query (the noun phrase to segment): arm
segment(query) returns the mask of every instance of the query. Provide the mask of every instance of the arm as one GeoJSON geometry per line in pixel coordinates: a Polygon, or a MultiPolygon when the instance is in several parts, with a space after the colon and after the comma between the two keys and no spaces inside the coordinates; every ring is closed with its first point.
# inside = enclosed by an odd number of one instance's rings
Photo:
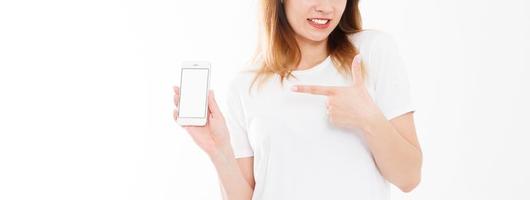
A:
{"type": "Polygon", "coordinates": [[[231,148],[227,147],[220,151],[218,151],[209,155],[215,167],[218,174],[221,184],[221,189],[224,200],[250,200],[252,197],[254,185],[254,181],[252,169],[253,157],[247,158],[236,159],[231,148]]]}
{"type": "MultiPolygon", "coordinates": [[[[182,126],[192,137],[196,144],[205,151],[212,161],[217,171],[221,184],[221,188],[224,200],[250,200],[252,196],[254,184],[253,171],[252,173],[253,158],[243,158],[236,160],[229,138],[229,132],[224,117],[215,100],[214,94],[210,90],[208,97],[208,123],[204,126],[182,126]]],[[[175,94],[174,97],[174,102],[177,108],[174,109],[173,114],[175,120],[178,115],[178,111],[180,91],[180,87],[174,87],[175,94]]]]}
{"type": "Polygon", "coordinates": [[[389,36],[379,34],[369,53],[368,64],[374,66],[373,68],[378,70],[374,77],[376,81],[375,86],[375,97],[371,96],[366,88],[363,73],[360,54],[354,57],[351,67],[352,77],[352,84],[345,86],[297,85],[291,89],[297,92],[328,96],[326,105],[330,122],[335,126],[350,129],[362,129],[362,135],[366,142],[382,175],[389,181],[405,192],[409,192],[417,186],[421,178],[422,153],[416,137],[416,132],[414,126],[412,108],[410,102],[409,85],[406,70],[398,53],[396,44],[389,36]],[[403,109],[409,109],[409,113],[387,120],[386,116],[394,115],[398,108],[403,109]]]}
{"type": "MultiPolygon", "coordinates": [[[[415,188],[420,180],[421,172],[422,154],[416,136],[413,119],[413,113],[409,112],[393,119],[387,120],[383,112],[371,97],[365,88],[361,70],[360,56],[356,56],[352,64],[352,76],[354,80],[352,85],[346,87],[328,86],[317,86],[299,85],[293,88],[294,91],[319,95],[324,95],[328,97],[327,103],[328,117],[331,123],[336,126],[351,129],[361,128],[363,136],[373,156],[379,170],[384,177],[403,191],[408,192],[415,188]]],[[[382,93],[381,99],[390,98],[396,98],[396,95],[387,91],[382,93]]],[[[391,90],[395,92],[395,84],[386,84],[391,90]]],[[[391,107],[385,104],[386,109],[396,107],[391,103],[391,107]]],[[[405,87],[401,84],[401,91],[405,87]]],[[[403,98],[400,99],[404,102],[403,98]]]]}
{"type": "Polygon", "coordinates": [[[422,154],[416,134],[413,118],[413,112],[408,113],[394,118],[389,121],[381,114],[370,121],[363,129],[365,134],[363,135],[374,157],[376,163],[380,171],[385,178],[398,187],[404,192],[410,192],[419,184],[421,177],[422,154]]]}

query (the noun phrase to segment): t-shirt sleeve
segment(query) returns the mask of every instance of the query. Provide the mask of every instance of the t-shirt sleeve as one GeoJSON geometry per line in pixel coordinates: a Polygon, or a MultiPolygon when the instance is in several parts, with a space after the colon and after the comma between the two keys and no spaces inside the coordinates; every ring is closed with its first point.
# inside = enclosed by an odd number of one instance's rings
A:
{"type": "Polygon", "coordinates": [[[415,111],[415,106],[411,94],[409,81],[406,67],[399,53],[397,45],[393,38],[389,35],[385,33],[381,33],[375,38],[373,48],[370,52],[370,62],[375,65],[376,70],[375,91],[375,101],[387,119],[390,120],[403,114],[415,111]]]}
{"type": "Polygon", "coordinates": [[[227,127],[229,132],[231,145],[233,149],[236,158],[249,157],[253,156],[253,150],[249,142],[244,110],[243,109],[243,105],[241,100],[241,96],[238,92],[237,88],[232,84],[228,90],[226,102],[227,106],[227,113],[224,114],[227,127]]]}

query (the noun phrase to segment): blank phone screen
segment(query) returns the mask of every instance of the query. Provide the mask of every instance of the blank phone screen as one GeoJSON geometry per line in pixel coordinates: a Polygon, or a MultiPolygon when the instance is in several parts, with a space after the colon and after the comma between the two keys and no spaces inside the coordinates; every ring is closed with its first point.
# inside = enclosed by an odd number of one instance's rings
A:
{"type": "Polygon", "coordinates": [[[179,117],[188,118],[205,118],[207,111],[207,107],[208,81],[209,69],[205,68],[182,68],[180,91],[179,112],[179,117]]]}

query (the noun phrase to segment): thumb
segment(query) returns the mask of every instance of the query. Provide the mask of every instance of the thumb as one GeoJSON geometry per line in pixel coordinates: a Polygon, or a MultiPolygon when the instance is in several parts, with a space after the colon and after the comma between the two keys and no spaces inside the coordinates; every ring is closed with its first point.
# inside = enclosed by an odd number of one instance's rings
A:
{"type": "Polygon", "coordinates": [[[352,73],[353,85],[362,84],[363,82],[361,68],[361,56],[362,55],[358,54],[354,57],[351,67],[352,67],[351,71],[352,73]]]}
{"type": "Polygon", "coordinates": [[[208,107],[212,115],[214,115],[214,117],[221,114],[220,110],[216,101],[215,98],[214,92],[211,89],[208,94],[208,107]]]}

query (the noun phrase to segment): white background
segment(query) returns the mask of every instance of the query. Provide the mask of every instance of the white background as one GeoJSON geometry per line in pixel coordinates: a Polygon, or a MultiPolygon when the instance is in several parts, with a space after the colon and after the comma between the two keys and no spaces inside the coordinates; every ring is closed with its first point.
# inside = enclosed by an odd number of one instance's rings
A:
{"type": "MultiPolygon", "coordinates": [[[[208,158],[172,119],[172,85],[178,83],[177,68],[182,60],[207,60],[213,63],[211,85],[225,111],[224,94],[228,82],[250,57],[255,45],[256,0],[220,1],[213,0],[173,1],[103,0],[81,1],[53,0],[47,1],[8,0],[0,2],[0,199],[191,199],[220,199],[216,172],[208,158]]],[[[418,133],[424,154],[423,181],[412,193],[404,194],[393,188],[392,199],[529,199],[530,177],[530,129],[528,124],[530,81],[530,2],[526,0],[495,1],[491,0],[363,0],[361,6],[365,27],[385,31],[394,36],[408,65],[417,111],[415,116],[418,133]]]]}

